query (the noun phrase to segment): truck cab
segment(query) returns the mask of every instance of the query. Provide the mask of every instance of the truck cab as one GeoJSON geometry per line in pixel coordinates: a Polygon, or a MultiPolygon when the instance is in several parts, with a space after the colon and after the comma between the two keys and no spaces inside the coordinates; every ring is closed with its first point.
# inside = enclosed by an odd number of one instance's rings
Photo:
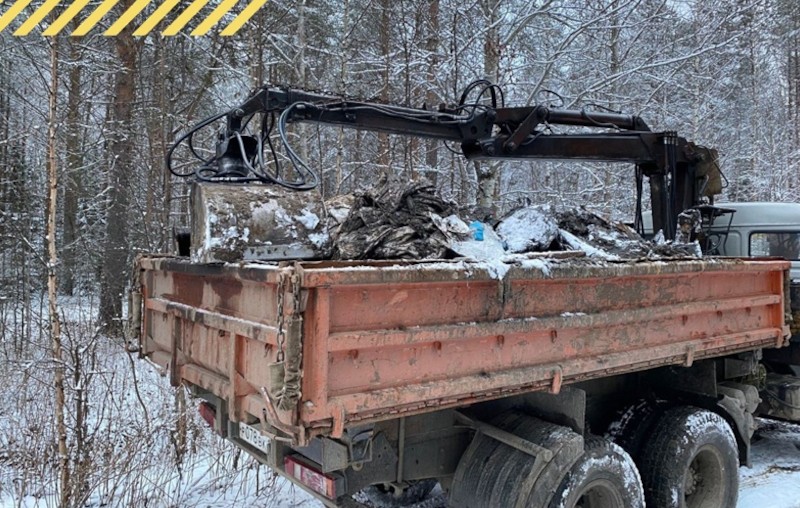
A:
{"type": "MultiPolygon", "coordinates": [[[[790,276],[792,281],[800,284],[800,203],[766,202],[733,202],[720,204],[714,207],[718,214],[710,226],[704,226],[706,240],[703,250],[711,255],[734,257],[782,257],[791,262],[790,276]]],[[[642,221],[645,236],[650,237],[654,235],[651,212],[644,212],[642,221]]]]}
{"type": "Polygon", "coordinates": [[[724,203],[719,206],[734,212],[717,217],[709,232],[709,237],[712,253],[725,256],[744,257],[782,257],[792,262],[791,273],[791,281],[800,281],[800,203],[748,202],[750,203],[724,203]]]}

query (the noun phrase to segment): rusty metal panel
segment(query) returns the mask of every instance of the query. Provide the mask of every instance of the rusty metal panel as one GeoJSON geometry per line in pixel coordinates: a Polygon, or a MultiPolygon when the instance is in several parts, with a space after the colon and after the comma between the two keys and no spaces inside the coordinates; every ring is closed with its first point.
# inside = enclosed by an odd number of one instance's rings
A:
{"type": "Polygon", "coordinates": [[[384,285],[339,285],[331,288],[330,330],[334,333],[349,330],[392,329],[427,325],[492,321],[500,319],[503,311],[500,292],[502,287],[495,281],[481,281],[475,282],[453,281],[449,282],[428,282],[396,283],[384,285]]]}
{"type": "Polygon", "coordinates": [[[143,284],[142,353],[168,372],[174,384],[189,383],[210,392],[227,401],[232,420],[247,418],[247,409],[254,411],[252,397],[260,399],[259,388],[269,384],[266,365],[275,362],[278,330],[278,273],[282,268],[273,264],[227,265],[200,265],[173,258],[142,258],[138,264],[144,271],[143,284]]]}
{"type": "Polygon", "coordinates": [[[308,393],[315,393],[317,403],[299,408],[304,422],[342,418],[347,422],[373,420],[473,402],[536,389],[558,389],[560,384],[672,364],[689,364],[698,359],[761,347],[782,345],[786,335],[783,319],[782,263],[739,260],[716,260],[606,265],[564,263],[547,269],[513,268],[503,281],[495,280],[479,269],[460,269],[454,278],[440,263],[424,267],[400,266],[359,267],[305,266],[304,281],[329,293],[330,318],[327,334],[306,333],[304,347],[317,357],[311,371],[306,370],[308,393]],[[317,402],[326,400],[329,408],[320,408],[317,402]],[[320,361],[326,348],[328,363],[320,361]]]}
{"type": "Polygon", "coordinates": [[[562,384],[672,364],[691,365],[695,360],[757,348],[783,345],[789,332],[784,323],[784,279],[787,262],[728,260],[629,263],[600,265],[569,260],[542,268],[541,264],[513,267],[502,281],[494,279],[484,267],[461,262],[415,263],[323,263],[236,265],[200,265],[169,259],[144,259],[140,264],[146,273],[142,280],[144,353],[154,360],[169,358],[176,380],[197,385],[227,400],[234,419],[261,418],[265,411],[271,424],[299,444],[316,434],[338,435],[347,424],[385,419],[537,390],[558,391],[562,384]],[[268,399],[283,321],[295,313],[302,315],[302,382],[301,399],[293,410],[279,411],[268,399]],[[281,273],[301,285],[300,294],[290,295],[281,285],[281,273]]]}

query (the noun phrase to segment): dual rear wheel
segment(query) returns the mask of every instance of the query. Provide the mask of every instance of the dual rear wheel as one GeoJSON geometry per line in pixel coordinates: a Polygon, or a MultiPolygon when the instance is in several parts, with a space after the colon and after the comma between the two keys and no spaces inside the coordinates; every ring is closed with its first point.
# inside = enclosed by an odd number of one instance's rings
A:
{"type": "MultiPolygon", "coordinates": [[[[504,413],[493,420],[492,425],[550,452],[549,460],[478,433],[460,461],[450,494],[449,507],[482,508],[498,506],[513,508],[643,508],[645,504],[649,508],[728,508],[736,506],[738,495],[738,459],[737,444],[730,426],[719,414],[690,406],[671,407],[641,403],[630,407],[610,430],[611,439],[594,436],[583,438],[569,429],[517,412],[504,413]]],[[[422,500],[436,483],[432,480],[420,482],[399,496],[373,487],[370,498],[378,506],[403,506],[422,500]]]]}
{"type": "Polygon", "coordinates": [[[718,414],[705,410],[685,406],[671,409],[665,412],[652,428],[651,437],[644,445],[639,454],[639,466],[643,479],[648,507],[661,508],[720,508],[735,507],[738,497],[738,454],[736,441],[730,425],[718,414]]]}
{"type": "Polygon", "coordinates": [[[629,407],[609,429],[609,433],[633,458],[641,474],[648,508],[726,508],[736,506],[738,495],[738,452],[736,440],[730,425],[717,413],[690,406],[671,407],[654,401],[641,401],[629,407]]]}
{"type": "Polygon", "coordinates": [[[611,433],[615,441],[595,436],[587,437],[581,451],[575,452],[574,440],[581,437],[570,430],[526,415],[509,422],[507,414],[492,422],[510,432],[551,451],[553,457],[539,472],[530,467],[537,458],[478,434],[458,468],[449,506],[461,508],[495,506],[522,508],[637,508],[646,506],[650,508],[730,508],[736,506],[738,495],[738,448],[731,426],[717,413],[690,406],[671,407],[655,404],[651,406],[642,405],[611,433]]]}
{"type": "Polygon", "coordinates": [[[642,508],[644,504],[642,483],[633,460],[622,448],[605,438],[595,437],[584,439],[570,429],[518,413],[508,413],[495,419],[491,424],[537,446],[538,452],[530,450],[524,451],[478,433],[462,458],[455,476],[449,502],[449,507],[470,508],[501,507],[517,508],[642,508]]]}

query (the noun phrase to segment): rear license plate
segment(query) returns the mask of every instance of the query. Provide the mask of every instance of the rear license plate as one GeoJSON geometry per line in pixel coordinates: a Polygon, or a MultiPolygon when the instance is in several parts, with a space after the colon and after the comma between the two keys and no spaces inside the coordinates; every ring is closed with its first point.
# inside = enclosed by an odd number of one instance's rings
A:
{"type": "Polygon", "coordinates": [[[239,423],[239,437],[247,443],[266,454],[269,454],[270,440],[265,436],[255,427],[243,423],[239,423]]]}

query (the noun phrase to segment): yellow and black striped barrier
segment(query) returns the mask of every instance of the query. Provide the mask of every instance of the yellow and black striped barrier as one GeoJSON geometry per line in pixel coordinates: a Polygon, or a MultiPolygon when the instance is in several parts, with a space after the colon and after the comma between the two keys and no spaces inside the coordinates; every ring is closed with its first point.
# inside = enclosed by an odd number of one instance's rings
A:
{"type": "MultiPolygon", "coordinates": [[[[86,15],[87,7],[92,0],[73,0],[41,33],[45,36],[55,36],[62,33],[67,25],[77,18],[81,20],[76,28],[68,34],[72,36],[86,36],[121,0],[104,0],[86,15]]],[[[133,22],[144,10],[152,5],[156,8],[133,31],[133,36],[147,36],[179,5],[180,0],[163,0],[159,5],[159,0],[136,0],[103,32],[105,36],[116,36],[133,22]]],[[[16,36],[25,36],[31,34],[59,5],[70,3],[59,0],[44,0],[44,2],[30,14],[12,34],[16,36]]],[[[192,0],[160,33],[166,36],[174,36],[181,32],[200,13],[210,0],[192,0]]],[[[237,6],[240,0],[220,0],[218,5],[189,33],[193,36],[201,36],[209,34],[222,19],[237,6]]],[[[268,0],[251,0],[219,33],[223,36],[233,36],[262,7],[266,4],[268,0]]],[[[0,32],[2,32],[30,6],[33,0],[16,0],[3,12],[2,8],[6,1],[0,0],[0,32]]]]}

